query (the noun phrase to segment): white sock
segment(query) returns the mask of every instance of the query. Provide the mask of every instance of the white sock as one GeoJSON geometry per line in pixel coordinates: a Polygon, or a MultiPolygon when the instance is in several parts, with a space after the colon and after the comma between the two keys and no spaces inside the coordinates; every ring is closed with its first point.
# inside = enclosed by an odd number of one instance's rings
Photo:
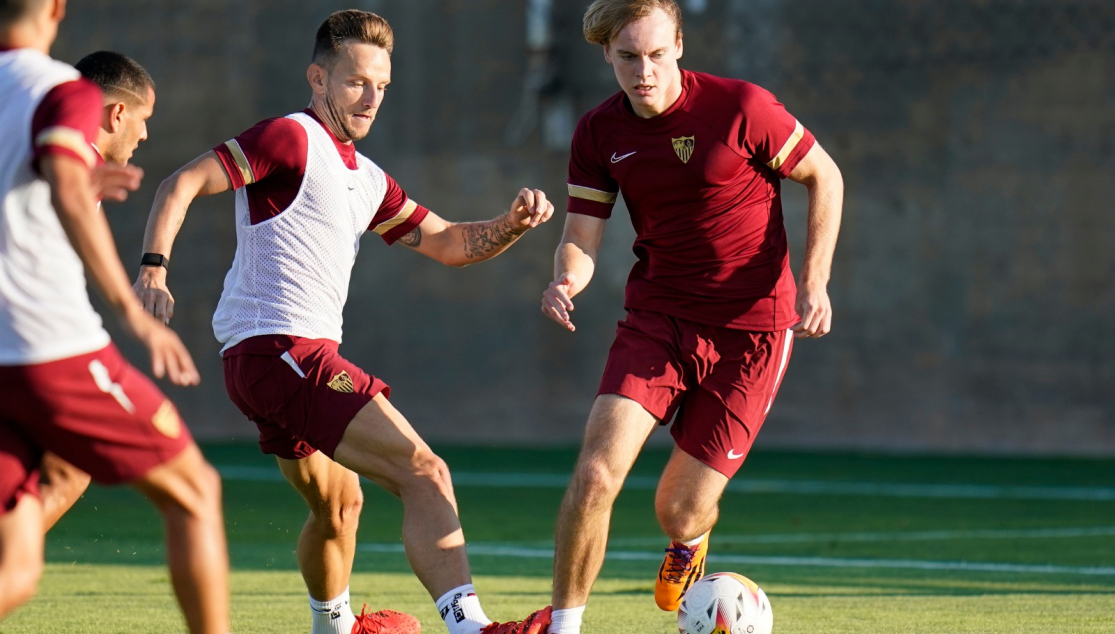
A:
{"type": "Polygon", "coordinates": [[[548,634],[580,634],[580,630],[582,622],[582,616],[585,610],[585,606],[556,610],[552,610],[551,621],[548,630],[548,634]]]}
{"type": "Polygon", "coordinates": [[[688,547],[686,548],[692,549],[697,546],[703,541],[705,536],[701,534],[701,536],[691,540],[683,542],[678,542],[688,547]]]}
{"type": "Polygon", "coordinates": [[[474,585],[470,583],[458,587],[446,593],[435,602],[436,608],[443,619],[450,634],[479,634],[480,630],[492,622],[486,616],[476,595],[474,585]]]}
{"type": "Polygon", "coordinates": [[[342,594],[330,601],[319,601],[310,596],[309,600],[312,614],[312,625],[311,634],[351,634],[352,629],[355,622],[355,617],[349,604],[350,600],[349,590],[347,587],[342,594]]]}

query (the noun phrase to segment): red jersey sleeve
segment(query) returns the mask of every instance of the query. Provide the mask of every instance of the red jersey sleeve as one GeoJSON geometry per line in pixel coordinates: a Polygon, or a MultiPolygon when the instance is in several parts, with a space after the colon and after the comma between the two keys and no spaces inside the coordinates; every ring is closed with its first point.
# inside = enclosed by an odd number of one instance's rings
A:
{"type": "Polygon", "coordinates": [[[305,129],[296,121],[284,117],[265,120],[213,149],[230,179],[234,190],[273,177],[288,178],[299,184],[306,167],[308,139],[305,129]]]}
{"type": "Polygon", "coordinates": [[[741,97],[741,108],[744,118],[740,131],[739,143],[742,149],[772,170],[781,178],[786,178],[813,146],[815,142],[814,136],[799,123],[770,92],[748,83],[741,97]]]}
{"type": "Polygon", "coordinates": [[[421,224],[429,212],[426,208],[409,199],[406,193],[393,178],[385,174],[387,186],[385,195],[368,229],[380,235],[387,244],[391,245],[399,238],[405,235],[421,224]]]}
{"type": "Polygon", "coordinates": [[[618,184],[611,176],[592,138],[590,115],[585,115],[578,124],[573,137],[568,174],[568,213],[576,213],[606,219],[610,217],[619,189],[618,184]]]}
{"type": "Polygon", "coordinates": [[[40,159],[48,155],[65,155],[78,159],[91,168],[96,165],[97,154],[93,147],[101,120],[102,94],[98,86],[83,78],[54,86],[43,98],[32,117],[31,132],[33,155],[33,163],[36,167],[40,159]]]}

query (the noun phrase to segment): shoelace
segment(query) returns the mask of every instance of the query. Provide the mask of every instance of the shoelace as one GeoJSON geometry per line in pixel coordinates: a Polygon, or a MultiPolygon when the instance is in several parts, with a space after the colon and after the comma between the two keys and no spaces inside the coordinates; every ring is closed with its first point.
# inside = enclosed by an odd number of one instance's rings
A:
{"type": "Polygon", "coordinates": [[[664,550],[670,555],[669,562],[666,572],[667,579],[672,583],[678,583],[686,573],[688,573],[692,567],[692,561],[696,550],[683,547],[677,548],[669,547],[664,550]]]}

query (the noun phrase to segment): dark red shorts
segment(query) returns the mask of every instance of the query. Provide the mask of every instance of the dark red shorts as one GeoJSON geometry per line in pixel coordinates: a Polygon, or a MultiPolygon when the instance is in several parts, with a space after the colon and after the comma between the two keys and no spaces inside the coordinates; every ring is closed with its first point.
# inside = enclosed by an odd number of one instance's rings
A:
{"type": "Polygon", "coordinates": [[[626,319],[618,324],[616,339],[611,347],[598,394],[618,394],[634,400],[665,424],[674,418],[671,433],[680,449],[728,477],[732,477],[740,467],[770,409],[789,361],[793,339],[790,331],[754,332],[703,325],[651,311],[628,310],[626,319]]]}
{"type": "Polygon", "coordinates": [[[165,463],[175,457],[192,442],[190,434],[181,421],[175,407],[147,377],[127,363],[111,343],[99,351],[55,361],[25,366],[0,366],[0,512],[10,511],[23,494],[38,495],[38,469],[42,454],[51,451],[86,472],[98,483],[113,484],[139,479],[154,467],[165,463]]]}
{"type": "Polygon", "coordinates": [[[338,354],[338,343],[330,340],[280,336],[266,336],[249,339],[226,351],[224,359],[225,386],[233,402],[259,429],[262,452],[291,460],[304,458],[319,450],[331,458],[347,427],[358,412],[380,392],[388,397],[390,389],[384,382],[368,374],[338,354]]]}

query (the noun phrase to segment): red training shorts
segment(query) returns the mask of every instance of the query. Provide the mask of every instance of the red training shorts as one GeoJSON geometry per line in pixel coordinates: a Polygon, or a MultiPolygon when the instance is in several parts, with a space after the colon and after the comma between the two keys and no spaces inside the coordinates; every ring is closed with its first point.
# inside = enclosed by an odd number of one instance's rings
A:
{"type": "Polygon", "coordinates": [[[664,424],[674,418],[671,433],[680,449],[729,478],[739,469],[770,409],[789,361],[793,340],[791,331],[755,332],[703,325],[651,311],[629,309],[625,320],[618,324],[616,339],[611,347],[598,394],[618,394],[636,401],[664,424]]]}
{"type": "Polygon", "coordinates": [[[382,381],[368,374],[338,354],[338,342],[322,339],[310,339],[282,335],[250,338],[226,351],[224,358],[225,384],[232,401],[259,429],[261,451],[291,460],[305,458],[319,449],[331,458],[347,427],[358,412],[379,393],[389,396],[390,388],[382,381]]]}
{"type": "Polygon", "coordinates": [[[0,366],[0,513],[10,511],[24,494],[38,495],[38,469],[42,454],[51,451],[86,472],[98,483],[113,484],[139,479],[151,469],[175,457],[193,441],[175,407],[148,378],[125,361],[113,344],[98,351],[46,363],[18,366],[0,366]]]}

